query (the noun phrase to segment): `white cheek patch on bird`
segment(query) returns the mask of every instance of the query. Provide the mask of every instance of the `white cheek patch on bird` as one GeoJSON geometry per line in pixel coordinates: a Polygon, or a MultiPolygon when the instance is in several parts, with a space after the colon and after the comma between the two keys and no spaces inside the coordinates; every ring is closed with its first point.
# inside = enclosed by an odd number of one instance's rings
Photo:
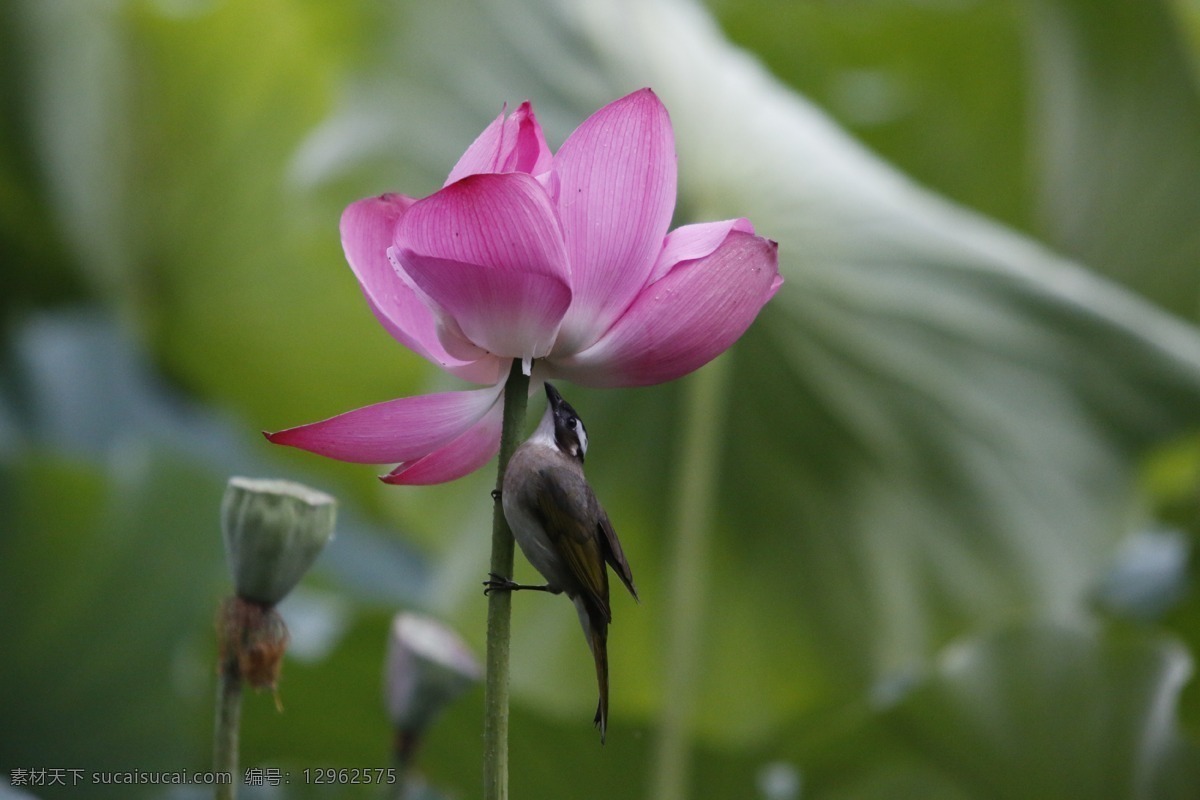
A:
{"type": "Polygon", "coordinates": [[[585,457],[588,447],[588,438],[586,430],[581,420],[576,417],[575,424],[575,430],[580,446],[580,455],[585,457]]]}

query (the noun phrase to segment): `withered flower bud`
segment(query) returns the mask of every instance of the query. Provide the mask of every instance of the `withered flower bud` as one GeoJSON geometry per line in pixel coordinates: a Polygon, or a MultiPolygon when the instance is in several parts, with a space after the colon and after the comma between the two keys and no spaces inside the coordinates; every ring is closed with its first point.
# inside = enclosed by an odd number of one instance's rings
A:
{"type": "Polygon", "coordinates": [[[401,612],[395,616],[391,628],[385,670],[385,700],[389,717],[395,730],[397,757],[406,761],[423,733],[445,707],[481,678],[482,669],[478,661],[460,637],[445,625],[429,617],[409,612],[401,612]]]}

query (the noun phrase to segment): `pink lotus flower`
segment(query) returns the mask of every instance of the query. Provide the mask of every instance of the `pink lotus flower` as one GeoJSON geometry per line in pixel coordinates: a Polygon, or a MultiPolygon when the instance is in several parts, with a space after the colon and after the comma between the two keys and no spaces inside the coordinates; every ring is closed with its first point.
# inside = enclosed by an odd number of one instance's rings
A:
{"type": "Polygon", "coordinates": [[[442,189],[422,200],[391,193],[349,205],[340,221],[344,251],[374,314],[397,341],[453,374],[489,388],[402,398],[351,411],[327,420],[267,435],[270,440],[341,460],[362,463],[400,463],[383,481],[400,484],[432,484],[456,479],[483,466],[499,450],[504,384],[513,359],[521,359],[534,387],[554,376],[592,387],[640,387],[681,377],[715,358],[741,336],[780,285],[775,242],[759,237],[746,219],[688,225],[667,233],[676,197],[676,160],[668,112],[652,91],[643,88],[594,112],[552,156],[529,102],[489,125],[455,165],[442,189]]]}

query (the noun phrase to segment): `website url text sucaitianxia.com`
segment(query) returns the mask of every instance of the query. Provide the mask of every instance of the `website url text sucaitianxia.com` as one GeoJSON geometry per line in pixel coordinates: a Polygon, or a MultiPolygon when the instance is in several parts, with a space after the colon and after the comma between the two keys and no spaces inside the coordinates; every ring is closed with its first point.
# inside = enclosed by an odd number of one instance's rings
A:
{"type": "Polygon", "coordinates": [[[92,771],[74,768],[16,768],[9,771],[9,784],[13,787],[33,788],[37,787],[99,785],[227,785],[233,782],[232,775],[226,772],[129,770],[125,771],[92,771]]]}

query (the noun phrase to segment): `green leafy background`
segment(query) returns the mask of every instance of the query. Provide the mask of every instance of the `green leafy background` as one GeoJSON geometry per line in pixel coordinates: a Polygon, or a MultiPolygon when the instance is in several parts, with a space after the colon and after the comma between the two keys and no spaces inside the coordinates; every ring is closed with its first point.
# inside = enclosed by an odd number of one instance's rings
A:
{"type": "MultiPolygon", "coordinates": [[[[1200,9],[1195,0],[828,1],[482,0],[323,3],[312,0],[13,0],[0,6],[0,546],[0,778],[19,768],[201,770],[208,766],[215,660],[212,616],[227,587],[216,514],[225,478],[234,473],[296,477],[342,498],[340,534],[285,610],[297,642],[284,667],[281,713],[266,694],[246,701],[242,762],[288,770],[293,783],[269,796],[378,796],[371,789],[304,786],[303,768],[386,766],[390,736],[379,693],[388,620],[401,607],[438,615],[482,652],[490,471],[442,487],[385,488],[370,469],[271,448],[257,434],[397,396],[458,385],[389,339],[368,312],[341,255],[336,220],[347,202],[383,190],[428,194],[501,104],[532,99],[554,147],[596,106],[648,84],[672,111],[680,160],[679,222],[745,215],[779,244],[786,286],[712,375],[630,392],[567,389],[595,440],[588,473],[618,525],[644,599],[617,598],[612,636],[613,722],[603,749],[589,724],[595,688],[570,605],[535,596],[515,602],[511,779],[513,797],[653,797],[664,720],[683,715],[689,797],[1188,798],[1200,795],[1200,693],[1190,680],[1200,635],[1195,549],[1200,530],[1200,9]],[[691,693],[668,692],[680,498],[700,505],[706,528],[686,577],[700,644],[691,693]],[[712,486],[690,486],[680,467],[696,429],[717,458],[712,486]],[[708,390],[717,411],[699,420],[687,410],[708,390]]],[[[428,736],[419,764],[430,784],[451,797],[480,795],[481,691],[457,702],[428,736]]],[[[89,796],[204,796],[185,792],[88,786],[89,796]]],[[[36,797],[74,797],[79,789],[27,787],[36,797]]]]}

